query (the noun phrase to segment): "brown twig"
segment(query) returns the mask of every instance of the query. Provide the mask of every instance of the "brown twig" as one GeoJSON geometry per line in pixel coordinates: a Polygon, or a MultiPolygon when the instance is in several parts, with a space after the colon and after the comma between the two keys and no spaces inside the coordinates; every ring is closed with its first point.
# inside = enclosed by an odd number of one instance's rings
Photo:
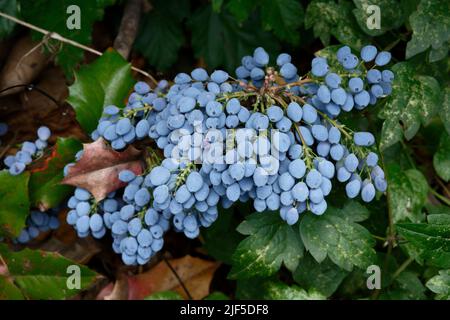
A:
{"type": "Polygon", "coordinates": [[[193,299],[189,291],[176,271],[166,258],[164,257],[163,259],[164,261],[167,265],[171,271],[177,279],[183,289],[188,297],[189,300],[193,300],[193,299]]]}
{"type": "MultiPolygon", "coordinates": [[[[102,56],[103,53],[94,49],[72,40],[66,38],[62,36],[57,33],[46,30],[7,14],[0,11],[0,16],[5,18],[16,23],[43,34],[48,36],[48,37],[59,41],[73,46],[84,50],[99,56],[102,56]]],[[[148,73],[142,70],[132,66],[131,69],[143,75],[151,80],[155,85],[158,83],[155,78],[148,73]]]]}
{"type": "Polygon", "coordinates": [[[125,6],[124,13],[120,24],[119,31],[113,45],[116,50],[126,59],[128,59],[133,43],[136,37],[139,25],[142,8],[142,0],[129,0],[125,6]]]}

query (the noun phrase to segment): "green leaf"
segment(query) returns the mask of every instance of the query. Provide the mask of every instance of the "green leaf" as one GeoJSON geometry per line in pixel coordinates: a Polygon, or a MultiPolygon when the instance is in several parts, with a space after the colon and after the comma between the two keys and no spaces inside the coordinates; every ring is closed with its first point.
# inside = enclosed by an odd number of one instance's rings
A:
{"type": "MultiPolygon", "coordinates": [[[[55,1],[47,0],[37,0],[33,1],[20,1],[23,18],[28,22],[50,31],[55,32],[71,40],[87,45],[91,44],[91,35],[93,23],[102,18],[105,7],[112,4],[116,0],[80,0],[76,1],[68,0],[55,1]],[[74,12],[67,13],[67,8],[72,5],[77,5],[80,10],[80,29],[69,29],[67,23],[72,21],[74,16],[74,12]]],[[[74,67],[83,59],[84,51],[71,45],[63,45],[57,56],[57,63],[64,69],[65,73],[71,77],[74,67]]],[[[33,38],[41,40],[43,36],[41,33],[33,32],[33,38]]]]}
{"type": "Polygon", "coordinates": [[[299,42],[300,38],[298,30],[301,25],[303,25],[304,13],[302,5],[296,0],[263,0],[261,3],[261,16],[263,27],[267,30],[273,30],[274,33],[279,39],[284,40],[292,44],[296,44],[299,42]]]}
{"type": "Polygon", "coordinates": [[[305,24],[306,29],[313,28],[314,36],[319,38],[326,47],[330,42],[330,37],[333,36],[340,42],[349,46],[355,49],[359,49],[370,41],[366,34],[361,31],[352,12],[353,6],[350,2],[345,2],[343,1],[338,4],[333,0],[313,0],[306,9],[305,24]]]}
{"type": "Polygon", "coordinates": [[[428,190],[428,184],[422,173],[416,169],[402,170],[400,166],[395,163],[387,164],[388,196],[388,204],[392,214],[394,222],[404,221],[419,222],[424,220],[422,209],[426,203],[428,190]]]}
{"type": "Polygon", "coordinates": [[[441,300],[450,300],[450,270],[440,270],[438,275],[434,276],[434,277],[427,281],[426,285],[432,292],[436,293],[436,297],[434,298],[441,300]]]}
{"type": "Polygon", "coordinates": [[[393,66],[392,70],[396,76],[393,85],[393,91],[379,115],[385,120],[383,124],[380,143],[380,149],[383,150],[396,143],[402,140],[402,132],[407,140],[412,139],[418,131],[421,125],[426,125],[438,111],[441,104],[441,94],[439,84],[434,77],[417,75],[412,64],[407,62],[402,62],[393,66]]]}
{"type": "Polygon", "coordinates": [[[158,1],[152,1],[153,9],[143,17],[142,25],[139,30],[139,33],[135,42],[135,48],[143,54],[150,64],[161,70],[165,70],[172,66],[178,59],[178,52],[185,40],[184,34],[182,28],[182,22],[189,14],[189,2],[185,0],[160,0],[158,1]]]}
{"type": "Polygon", "coordinates": [[[250,235],[240,243],[233,255],[233,265],[229,277],[232,278],[245,278],[257,276],[262,276],[267,277],[277,272],[283,263],[289,270],[294,271],[298,264],[299,260],[303,255],[304,248],[297,231],[280,218],[278,213],[274,212],[265,212],[263,213],[255,213],[247,217],[247,219],[239,225],[238,230],[241,234],[250,235]]]}
{"type": "Polygon", "coordinates": [[[407,43],[406,52],[406,58],[408,59],[417,54],[423,52],[429,48],[438,49],[446,45],[450,38],[450,2],[446,0],[422,0],[417,8],[417,11],[412,14],[409,19],[413,34],[411,40],[407,43]]]}
{"type": "Polygon", "coordinates": [[[227,10],[240,22],[247,20],[249,16],[253,9],[257,6],[258,2],[257,0],[229,0],[226,5],[227,10]]]}
{"type": "Polygon", "coordinates": [[[450,268],[450,224],[424,224],[402,223],[403,224],[396,224],[398,233],[404,238],[409,241],[409,245],[410,245],[418,250],[419,257],[425,260],[428,264],[442,268],[450,268]]]}
{"type": "Polygon", "coordinates": [[[375,242],[368,231],[364,227],[354,222],[361,221],[362,217],[366,217],[367,211],[364,207],[355,205],[350,203],[340,210],[331,206],[323,216],[318,216],[311,214],[306,214],[301,221],[300,226],[300,234],[306,249],[308,250],[317,262],[321,263],[327,256],[337,265],[346,270],[351,271],[355,265],[360,268],[365,268],[373,263],[376,258],[375,252],[373,249],[375,242]]]}
{"type": "Polygon", "coordinates": [[[182,296],[178,293],[173,291],[163,291],[161,292],[157,292],[145,298],[144,300],[183,300],[182,296]]]}
{"type": "Polygon", "coordinates": [[[448,134],[450,135],[450,89],[447,85],[444,90],[444,97],[442,106],[440,110],[440,117],[445,127],[448,134]]]}
{"type": "Polygon", "coordinates": [[[435,169],[437,173],[444,181],[448,182],[450,179],[450,137],[447,132],[443,132],[441,136],[439,145],[438,149],[433,158],[433,164],[435,169]]]}
{"type": "Polygon", "coordinates": [[[450,225],[450,215],[448,214],[432,214],[427,216],[427,220],[429,224],[437,224],[450,225]]]}
{"type": "Polygon", "coordinates": [[[404,23],[404,16],[402,8],[397,0],[352,0],[357,8],[352,11],[361,29],[367,34],[371,36],[378,36],[386,33],[386,31],[398,28],[404,23]],[[376,12],[366,9],[373,5],[378,6],[380,15],[380,28],[369,29],[368,25],[370,26],[369,22],[372,22],[372,18],[376,15],[376,12]]]}
{"type": "Polygon", "coordinates": [[[2,202],[0,206],[0,236],[6,236],[13,237],[17,236],[25,225],[26,218],[29,213],[30,203],[28,193],[29,172],[25,172],[17,176],[11,176],[7,170],[2,170],[0,173],[0,198],[2,202]]]}
{"type": "MultiPolygon", "coordinates": [[[[7,14],[15,17],[17,15],[18,9],[18,5],[16,0],[0,0],[0,11],[7,14]]],[[[4,39],[4,38],[8,37],[13,30],[15,23],[2,17],[0,19],[0,39],[4,39]]]]}
{"type": "Polygon", "coordinates": [[[319,293],[313,291],[309,292],[295,285],[290,286],[278,280],[274,280],[257,278],[253,278],[249,279],[240,279],[237,283],[236,295],[237,299],[268,300],[323,300],[326,298],[319,293]]]}
{"type": "Polygon", "coordinates": [[[425,293],[426,289],[416,274],[412,272],[408,271],[403,271],[395,280],[395,282],[391,288],[389,288],[387,292],[380,295],[380,299],[401,300],[422,300],[426,299],[425,293]]]}
{"type": "Polygon", "coordinates": [[[40,208],[43,212],[58,205],[69,196],[73,188],[67,185],[59,184],[63,178],[63,172],[64,166],[74,160],[75,153],[83,147],[78,140],[71,138],[58,138],[55,148],[50,159],[44,168],[32,173],[29,183],[29,194],[32,207],[40,208]]]}
{"type": "Polygon", "coordinates": [[[64,299],[72,296],[91,285],[98,275],[95,272],[84,266],[78,265],[56,253],[44,252],[44,251],[25,249],[18,252],[12,252],[5,244],[0,244],[0,254],[6,263],[9,276],[20,290],[25,297],[29,299],[64,299]],[[76,275],[72,271],[68,270],[68,266],[78,266],[80,278],[80,289],[69,289],[67,283],[72,284],[71,279],[69,279],[70,275],[76,275]]]}
{"type": "Polygon", "coordinates": [[[23,300],[24,298],[19,288],[16,287],[11,279],[3,275],[0,275],[0,300],[23,300]]]}
{"type": "Polygon", "coordinates": [[[301,259],[298,267],[293,275],[294,280],[303,288],[316,291],[322,294],[326,297],[330,296],[334,293],[348,273],[346,270],[341,269],[335,264],[328,259],[326,259],[320,263],[317,263],[311,255],[307,255],[301,259]]]}
{"type": "Polygon", "coordinates": [[[239,222],[234,214],[225,210],[219,209],[219,215],[217,220],[208,228],[203,229],[202,231],[205,241],[204,246],[210,256],[217,260],[221,261],[227,264],[232,264],[232,256],[241,240],[243,239],[243,236],[236,232],[236,228],[239,222]]]}
{"type": "Polygon", "coordinates": [[[92,132],[96,128],[98,121],[102,114],[104,106],[111,105],[121,106],[133,83],[130,63],[124,60],[122,56],[113,50],[109,50],[91,64],[82,67],[75,75],[75,82],[69,88],[70,95],[67,100],[75,110],[77,119],[84,130],[88,133],[92,132]]]}
{"type": "Polygon", "coordinates": [[[228,71],[233,72],[240,63],[242,56],[251,54],[255,48],[264,45],[265,49],[270,53],[276,52],[279,46],[276,40],[270,33],[266,32],[260,27],[261,23],[257,18],[253,16],[240,25],[233,16],[226,11],[219,13],[214,12],[210,6],[204,6],[195,11],[188,24],[191,28],[192,40],[192,47],[197,58],[204,58],[209,68],[215,68],[221,66],[225,66],[228,71]]]}
{"type": "Polygon", "coordinates": [[[224,0],[212,0],[212,7],[215,12],[220,12],[222,7],[223,3],[224,0]]]}
{"type": "Polygon", "coordinates": [[[228,296],[221,292],[214,292],[208,295],[208,296],[203,299],[205,300],[230,300],[230,298],[228,296]]]}

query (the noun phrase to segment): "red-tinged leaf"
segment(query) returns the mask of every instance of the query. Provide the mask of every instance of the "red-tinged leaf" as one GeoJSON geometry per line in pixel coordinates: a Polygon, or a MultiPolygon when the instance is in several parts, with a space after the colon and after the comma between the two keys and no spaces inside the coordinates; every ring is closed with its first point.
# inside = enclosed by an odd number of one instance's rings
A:
{"type": "Polygon", "coordinates": [[[30,200],[33,207],[38,207],[41,211],[45,211],[58,205],[73,191],[71,187],[59,184],[63,178],[63,169],[66,164],[74,160],[75,153],[81,148],[81,144],[78,140],[70,138],[58,138],[57,142],[47,156],[43,157],[30,168],[32,173],[29,184],[30,196],[30,200]]]}
{"type": "MultiPolygon", "coordinates": [[[[130,300],[142,299],[156,292],[167,291],[175,291],[182,295],[185,299],[188,298],[178,279],[165,261],[162,261],[147,272],[128,278],[128,296],[130,300]]],[[[202,299],[208,295],[211,281],[215,272],[219,265],[219,263],[192,257],[188,255],[182,258],[169,260],[169,262],[189,292],[193,299],[197,300],[202,299]]]]}
{"type": "Polygon", "coordinates": [[[108,194],[126,185],[118,179],[119,172],[126,169],[133,171],[137,176],[143,172],[143,163],[140,158],[141,152],[130,145],[124,152],[117,152],[107,145],[103,139],[99,139],[92,143],[83,145],[84,151],[83,155],[79,161],[69,169],[68,175],[63,179],[62,183],[86,189],[94,196],[97,201],[104,199],[108,194]]]}

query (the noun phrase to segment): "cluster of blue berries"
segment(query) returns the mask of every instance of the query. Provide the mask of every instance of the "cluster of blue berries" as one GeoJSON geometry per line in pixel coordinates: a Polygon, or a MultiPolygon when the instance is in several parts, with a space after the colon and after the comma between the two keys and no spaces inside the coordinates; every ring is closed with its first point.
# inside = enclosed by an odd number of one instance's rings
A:
{"type": "Polygon", "coordinates": [[[209,74],[202,68],[194,69],[190,74],[179,73],[170,87],[166,81],[161,81],[155,89],[142,82],[136,84],[125,108],[106,106],[97,128],[91,135],[95,139],[101,137],[110,142],[113,149],[120,150],[137,140],[150,139],[162,150],[165,158],[159,165],[149,168],[141,177],[128,170],[121,171],[118,178],[127,184],[123,190],[119,190],[97,205],[87,191],[78,189],[69,202],[72,210],[67,218],[81,236],[103,237],[106,229],[111,229],[114,249],[127,265],[144,264],[163,247],[163,235],[172,226],[175,231],[184,233],[188,238],[198,237],[201,227],[209,227],[218,217],[218,204],[227,209],[237,201],[245,202],[251,200],[256,211],[279,211],[281,218],[291,225],[297,223],[300,214],[306,211],[319,215],[325,213],[327,206],[326,196],[331,193],[333,177],[344,184],[348,198],[360,197],[365,202],[373,201],[377,191],[384,192],[387,186],[383,170],[378,164],[374,136],[368,132],[355,132],[335,119],[342,111],[361,110],[390,94],[394,74],[389,70],[377,70],[390,62],[389,52],[379,52],[372,45],[362,48],[359,59],[348,47],[341,47],[336,54],[337,65],[330,65],[326,58],[318,57],[313,59],[310,72],[307,77],[300,77],[288,54],[280,54],[276,60],[277,67],[269,66],[270,57],[263,48],[257,48],[251,56],[245,56],[236,71],[237,80],[219,69],[209,74]]]}
{"type": "Polygon", "coordinates": [[[10,174],[15,176],[21,174],[26,168],[33,160],[41,155],[43,150],[47,147],[47,142],[50,137],[51,133],[49,127],[41,126],[37,131],[38,139],[33,142],[29,141],[22,142],[21,149],[14,155],[10,155],[4,158],[4,163],[7,168],[10,174]]]}
{"type": "Polygon", "coordinates": [[[60,225],[58,218],[58,208],[54,208],[56,209],[51,209],[45,212],[35,211],[37,210],[32,210],[26,220],[26,227],[22,229],[18,237],[12,240],[14,242],[22,244],[26,244],[36,238],[42,233],[58,229],[60,225]]]}

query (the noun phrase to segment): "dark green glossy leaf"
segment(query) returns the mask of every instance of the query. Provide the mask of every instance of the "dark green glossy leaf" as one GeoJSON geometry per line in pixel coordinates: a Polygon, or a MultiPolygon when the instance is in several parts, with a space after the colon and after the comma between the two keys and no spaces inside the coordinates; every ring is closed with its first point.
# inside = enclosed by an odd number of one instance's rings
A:
{"type": "Polygon", "coordinates": [[[303,25],[304,15],[303,8],[298,0],[263,0],[261,3],[261,17],[263,26],[267,30],[272,30],[279,39],[287,41],[293,44],[297,44],[300,39],[300,34],[298,30],[301,25],[303,25]]]}
{"type": "MultiPolygon", "coordinates": [[[[58,1],[44,0],[35,0],[33,1],[20,1],[21,5],[21,13],[26,21],[52,32],[56,32],[69,39],[85,45],[89,45],[91,41],[91,36],[93,23],[103,17],[104,8],[114,3],[116,0],[79,0],[75,2],[71,0],[62,0],[58,1]],[[79,16],[78,20],[80,24],[79,28],[69,28],[68,23],[73,21],[77,13],[79,16]],[[79,10],[68,10],[71,5],[77,5],[79,10]]],[[[76,66],[83,58],[84,51],[74,46],[68,45],[63,45],[57,56],[57,62],[65,71],[70,78],[73,74],[73,70],[76,66]]],[[[37,32],[32,35],[36,39],[42,39],[43,35],[37,32]]]]}
{"type": "Polygon", "coordinates": [[[143,21],[137,38],[135,44],[136,49],[143,54],[150,64],[160,69],[165,70],[174,64],[178,58],[178,52],[185,40],[184,34],[182,28],[182,22],[189,14],[189,2],[185,0],[161,0],[157,1],[152,1],[153,9],[143,17],[143,21]]]}
{"type": "Polygon", "coordinates": [[[0,206],[0,236],[6,236],[13,237],[17,236],[25,225],[25,220],[29,213],[30,203],[28,193],[28,184],[30,176],[29,172],[25,172],[17,176],[11,176],[7,170],[2,170],[0,173],[0,198],[2,202],[0,206]]]}
{"type": "Polygon", "coordinates": [[[261,28],[261,24],[258,18],[253,16],[240,25],[232,15],[223,9],[220,13],[214,12],[210,6],[205,6],[198,9],[192,16],[189,22],[192,36],[192,45],[196,57],[204,59],[209,68],[216,68],[220,66],[225,66],[228,71],[233,74],[236,67],[240,64],[242,56],[252,54],[255,48],[262,46],[270,53],[274,53],[278,48],[278,44],[276,40],[270,33],[266,32],[261,28]]]}
{"type": "Polygon", "coordinates": [[[301,259],[298,268],[293,274],[294,280],[303,288],[310,290],[314,290],[322,294],[327,297],[331,296],[336,290],[344,278],[348,275],[348,271],[342,269],[328,259],[326,259],[320,263],[317,263],[311,255],[307,255],[301,259]]]}
{"type": "Polygon", "coordinates": [[[122,56],[113,50],[109,50],[91,64],[82,67],[75,75],[75,82],[69,88],[70,94],[67,100],[75,110],[77,119],[84,130],[88,133],[92,132],[97,126],[98,121],[106,105],[116,105],[121,108],[125,99],[133,83],[130,63],[124,60],[122,56]]]}
{"type": "Polygon", "coordinates": [[[354,266],[365,268],[373,263],[376,258],[375,252],[373,249],[375,242],[368,231],[362,226],[354,222],[359,221],[367,215],[367,211],[364,207],[355,205],[350,203],[341,209],[329,207],[323,216],[316,216],[312,214],[306,214],[301,221],[300,226],[300,231],[302,239],[306,249],[310,252],[317,262],[321,263],[327,256],[337,265],[346,270],[351,271],[354,266]]]}
{"type": "Polygon", "coordinates": [[[60,184],[60,183],[63,178],[63,170],[65,165],[73,161],[76,152],[82,149],[82,145],[78,140],[70,138],[58,138],[55,148],[52,153],[49,161],[45,163],[45,166],[37,171],[32,173],[29,184],[29,189],[30,199],[32,207],[40,208],[43,212],[58,205],[69,195],[73,188],[69,186],[60,184]]]}
{"type": "Polygon", "coordinates": [[[428,264],[442,268],[450,268],[450,224],[422,224],[405,223],[401,224],[397,224],[397,229],[399,234],[408,241],[411,246],[417,249],[418,255],[428,263],[428,264]]]}
{"type": "Polygon", "coordinates": [[[87,288],[96,279],[97,274],[85,266],[80,266],[56,253],[47,252],[36,250],[25,249],[19,252],[12,252],[5,244],[0,244],[0,253],[8,268],[9,275],[25,297],[29,299],[62,299],[70,297],[74,295],[81,290],[87,288]],[[76,274],[67,267],[75,266],[71,268],[79,268],[80,282],[80,289],[69,289],[68,283],[72,284],[70,276],[76,274]]]}

